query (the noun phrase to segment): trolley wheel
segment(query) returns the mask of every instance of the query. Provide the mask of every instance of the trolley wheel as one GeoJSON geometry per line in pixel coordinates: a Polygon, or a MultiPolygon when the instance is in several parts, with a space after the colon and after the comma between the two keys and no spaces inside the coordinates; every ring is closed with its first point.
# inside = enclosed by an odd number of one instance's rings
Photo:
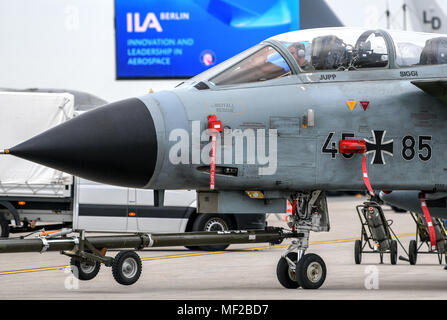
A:
{"type": "Polygon", "coordinates": [[[411,265],[415,265],[417,261],[417,243],[415,240],[411,240],[409,244],[409,261],[411,265]]]}
{"type": "Polygon", "coordinates": [[[10,229],[9,226],[9,221],[4,218],[4,216],[0,214],[0,238],[7,238],[9,237],[9,233],[10,229]]]}
{"type": "Polygon", "coordinates": [[[356,264],[361,264],[362,256],[362,242],[360,240],[356,240],[355,243],[354,253],[355,261],[356,264]]]}
{"type": "Polygon", "coordinates": [[[296,269],[296,276],[298,284],[304,289],[317,289],[324,283],[326,276],[326,267],[324,262],[322,258],[315,254],[306,254],[298,261],[296,269]]]}
{"type": "MultiPolygon", "coordinates": [[[[276,271],[278,280],[282,286],[288,289],[295,289],[299,287],[299,285],[296,278],[296,274],[295,271],[291,270],[286,258],[283,257],[282,256],[278,262],[276,271]]],[[[296,263],[297,259],[297,253],[295,252],[289,252],[287,255],[288,258],[296,263]]]]}
{"type": "Polygon", "coordinates": [[[391,264],[394,265],[397,263],[398,251],[398,247],[396,239],[391,241],[390,252],[390,256],[391,264]]]}
{"type": "Polygon", "coordinates": [[[85,261],[81,261],[77,259],[72,257],[70,261],[71,270],[73,274],[77,279],[87,281],[87,280],[91,280],[96,277],[100,270],[101,265],[99,262],[85,261]]]}
{"type": "Polygon", "coordinates": [[[440,265],[444,264],[443,263],[443,258],[444,254],[442,253],[438,253],[438,260],[440,265]]]}
{"type": "Polygon", "coordinates": [[[119,284],[126,285],[131,285],[135,283],[139,278],[141,274],[142,268],[141,260],[137,253],[133,251],[120,251],[115,257],[112,264],[112,273],[114,278],[119,284]]]}

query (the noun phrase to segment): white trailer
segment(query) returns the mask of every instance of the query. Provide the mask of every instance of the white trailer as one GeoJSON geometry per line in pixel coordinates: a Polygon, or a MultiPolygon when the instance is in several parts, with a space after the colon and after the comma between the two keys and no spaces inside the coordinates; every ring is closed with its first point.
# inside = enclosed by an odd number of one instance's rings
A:
{"type": "MultiPolygon", "coordinates": [[[[32,227],[35,222],[40,220],[45,221],[53,220],[56,214],[59,222],[70,221],[71,200],[73,193],[73,176],[21,159],[10,159],[6,157],[0,160],[0,205],[2,216],[0,215],[1,236],[7,236],[9,232],[8,223],[12,220],[12,226],[18,229],[32,227]]],[[[14,145],[57,125],[73,117],[74,113],[74,96],[67,93],[52,94],[43,93],[0,92],[0,145],[14,145]]]]}
{"type": "MultiPolygon", "coordinates": [[[[192,190],[169,191],[140,189],[119,187],[101,184],[78,178],[62,172],[24,160],[12,157],[1,157],[0,162],[0,237],[8,237],[10,232],[20,232],[37,230],[43,227],[47,230],[67,226],[92,232],[120,232],[175,233],[189,231],[213,231],[245,229],[263,229],[265,225],[265,215],[229,215],[207,214],[197,215],[196,210],[196,192],[192,190]]],[[[13,146],[77,115],[74,95],[67,93],[15,92],[0,92],[0,145],[4,147],[13,146]]],[[[223,249],[226,245],[199,247],[203,249],[223,249]]]]}

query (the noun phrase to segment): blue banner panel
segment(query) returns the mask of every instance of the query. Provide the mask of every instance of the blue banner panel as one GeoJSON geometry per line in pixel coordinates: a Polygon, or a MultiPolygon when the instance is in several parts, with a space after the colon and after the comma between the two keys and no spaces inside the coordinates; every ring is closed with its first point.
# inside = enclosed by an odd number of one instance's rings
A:
{"type": "Polygon", "coordinates": [[[136,78],[160,78],[191,77],[225,60],[273,35],[299,29],[299,0],[138,0],[115,0],[117,79],[136,78]]]}

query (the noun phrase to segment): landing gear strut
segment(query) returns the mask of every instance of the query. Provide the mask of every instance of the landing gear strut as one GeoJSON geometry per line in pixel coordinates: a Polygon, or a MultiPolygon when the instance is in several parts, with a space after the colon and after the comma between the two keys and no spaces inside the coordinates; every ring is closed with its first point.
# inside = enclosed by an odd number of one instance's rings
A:
{"type": "Polygon", "coordinates": [[[309,245],[309,237],[310,231],[318,232],[329,231],[330,227],[325,193],[321,191],[315,191],[308,193],[296,193],[291,196],[289,201],[293,204],[292,209],[292,215],[288,217],[288,224],[292,229],[295,238],[290,245],[279,261],[277,267],[277,276],[280,283],[286,288],[318,289],[324,283],[327,273],[325,264],[322,258],[315,254],[307,254],[305,253],[309,245]]]}

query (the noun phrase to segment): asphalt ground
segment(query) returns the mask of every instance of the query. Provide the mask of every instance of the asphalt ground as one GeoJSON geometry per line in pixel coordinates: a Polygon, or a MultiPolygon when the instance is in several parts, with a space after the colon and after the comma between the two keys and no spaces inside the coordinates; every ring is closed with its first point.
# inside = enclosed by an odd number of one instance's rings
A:
{"type": "MultiPolygon", "coordinates": [[[[139,252],[143,262],[143,272],[138,282],[131,286],[123,286],[114,281],[110,268],[102,267],[97,277],[90,281],[78,281],[73,278],[68,268],[68,258],[56,252],[0,254],[0,299],[168,299],[346,299],[447,299],[447,272],[439,263],[436,255],[419,255],[417,265],[413,266],[404,261],[398,261],[398,265],[391,265],[389,255],[385,255],[384,264],[380,264],[379,254],[364,254],[361,266],[354,263],[354,241],[360,237],[360,222],[354,207],[365,198],[347,197],[330,197],[328,201],[331,223],[331,232],[311,233],[311,244],[308,251],[320,255],[324,260],[328,269],[326,281],[319,290],[286,289],[281,286],[276,277],[276,265],[282,253],[287,247],[288,241],[276,246],[271,247],[267,244],[231,245],[229,250],[213,252],[190,251],[182,247],[163,249],[152,248],[139,252]]],[[[385,206],[385,216],[393,221],[392,227],[407,251],[410,240],[415,239],[415,224],[408,213],[396,213],[385,206]]],[[[282,216],[269,215],[269,225],[286,227],[282,216]]],[[[405,255],[404,249],[399,247],[399,255],[405,255]]],[[[110,251],[109,255],[115,255],[118,251],[110,251]]]]}

